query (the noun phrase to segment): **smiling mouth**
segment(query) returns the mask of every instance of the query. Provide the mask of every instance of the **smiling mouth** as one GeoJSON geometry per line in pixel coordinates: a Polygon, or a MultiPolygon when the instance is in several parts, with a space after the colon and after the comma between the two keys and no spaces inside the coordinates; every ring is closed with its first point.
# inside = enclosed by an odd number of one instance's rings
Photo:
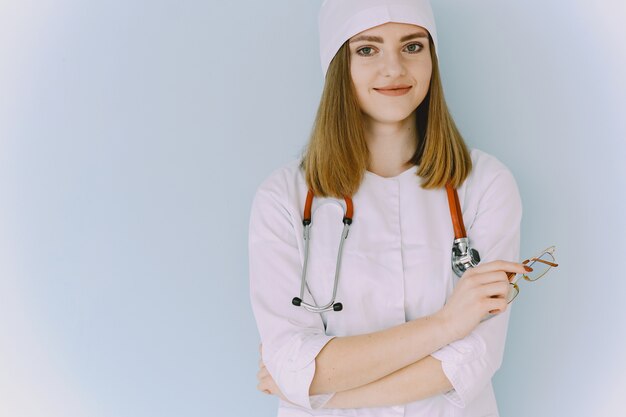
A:
{"type": "Polygon", "coordinates": [[[391,96],[399,96],[404,95],[408,93],[412,87],[410,85],[409,87],[403,88],[384,89],[380,89],[374,88],[374,90],[384,95],[391,96]]]}

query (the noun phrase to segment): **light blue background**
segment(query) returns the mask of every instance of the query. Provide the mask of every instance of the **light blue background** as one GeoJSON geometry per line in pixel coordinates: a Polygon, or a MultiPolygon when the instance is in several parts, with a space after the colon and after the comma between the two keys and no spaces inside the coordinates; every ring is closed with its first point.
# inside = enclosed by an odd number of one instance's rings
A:
{"type": "MultiPolygon", "coordinates": [[[[257,185],[273,170],[297,156],[307,140],[322,89],[317,36],[318,0],[284,0],[271,2],[0,0],[0,416],[57,416],[275,416],[277,400],[256,391],[259,341],[248,298],[247,231],[250,202],[257,185]]],[[[626,179],[626,49],[626,6],[621,1],[433,1],[440,42],[439,53],[447,101],[467,142],[500,158],[516,175],[524,205],[522,248],[524,256],[555,243],[560,267],[544,280],[523,286],[512,313],[504,364],[494,380],[502,416],[622,416],[626,377],[623,245],[626,179]]]]}

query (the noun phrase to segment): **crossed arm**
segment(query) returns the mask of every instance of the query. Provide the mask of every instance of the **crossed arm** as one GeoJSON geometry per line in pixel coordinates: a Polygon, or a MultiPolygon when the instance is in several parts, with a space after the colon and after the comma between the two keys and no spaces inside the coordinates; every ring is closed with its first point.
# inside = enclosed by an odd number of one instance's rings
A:
{"type": "Polygon", "coordinates": [[[374,382],[352,389],[335,393],[332,397],[322,408],[351,408],[387,406],[404,404],[423,399],[449,391],[453,388],[442,369],[441,362],[431,356],[426,357],[406,367],[392,373],[374,382]]]}
{"type": "Polygon", "coordinates": [[[351,408],[372,407],[405,404],[450,390],[452,386],[444,374],[440,361],[430,356],[432,352],[456,339],[449,331],[450,327],[439,315],[435,314],[377,332],[353,337],[335,339],[326,344],[315,359],[316,371],[309,390],[309,395],[333,392],[334,394],[322,408],[351,408]],[[387,358],[382,361],[377,358],[387,358]]]}
{"type": "MultiPolygon", "coordinates": [[[[387,375],[373,382],[354,388],[336,392],[322,408],[347,408],[378,407],[404,404],[434,396],[451,390],[453,387],[442,370],[441,361],[430,356],[426,356],[420,360],[387,375]]],[[[267,371],[261,359],[258,377],[263,382],[259,384],[259,388],[266,393],[276,395],[287,401],[275,382],[267,371]]]]}
{"type": "MultiPolygon", "coordinates": [[[[451,390],[453,386],[443,372],[441,362],[431,356],[426,357],[373,382],[352,389],[336,392],[322,408],[347,408],[378,407],[404,404],[434,396],[451,390]]],[[[261,359],[258,376],[261,381],[258,388],[266,393],[276,395],[287,401],[275,382],[267,371],[261,359]]]]}
{"type": "MultiPolygon", "coordinates": [[[[315,358],[315,375],[309,389],[309,395],[317,395],[325,393],[335,393],[322,408],[350,408],[375,407],[404,404],[446,392],[454,388],[443,371],[441,362],[429,354],[455,339],[443,328],[447,328],[435,316],[420,319],[378,332],[369,334],[335,339],[328,342],[315,358]],[[387,358],[384,362],[375,358],[387,358]],[[415,346],[407,350],[406,346],[415,346]]],[[[260,365],[258,390],[280,396],[283,400],[288,401],[265,367],[261,359],[260,365]]]]}

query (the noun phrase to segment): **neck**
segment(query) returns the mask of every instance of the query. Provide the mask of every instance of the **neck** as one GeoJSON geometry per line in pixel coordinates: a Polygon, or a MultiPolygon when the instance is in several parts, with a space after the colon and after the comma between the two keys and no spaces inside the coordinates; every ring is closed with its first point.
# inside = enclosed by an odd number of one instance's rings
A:
{"type": "Polygon", "coordinates": [[[369,119],[365,121],[364,128],[365,137],[370,155],[368,170],[382,177],[391,177],[399,174],[410,168],[412,164],[409,161],[417,149],[417,136],[415,120],[415,111],[410,116],[400,122],[388,123],[383,123],[369,119]]]}

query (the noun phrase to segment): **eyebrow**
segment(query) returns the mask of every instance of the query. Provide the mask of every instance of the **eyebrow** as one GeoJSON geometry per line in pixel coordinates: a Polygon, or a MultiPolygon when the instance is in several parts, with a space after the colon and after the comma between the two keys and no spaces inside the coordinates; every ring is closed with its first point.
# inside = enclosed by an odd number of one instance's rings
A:
{"type": "MultiPolygon", "coordinates": [[[[383,44],[384,42],[382,37],[377,36],[373,36],[361,35],[351,40],[350,43],[354,43],[360,41],[366,41],[379,43],[383,44]]],[[[427,38],[428,34],[424,32],[418,32],[403,36],[400,40],[400,42],[404,42],[408,40],[419,38],[427,38]]]]}

